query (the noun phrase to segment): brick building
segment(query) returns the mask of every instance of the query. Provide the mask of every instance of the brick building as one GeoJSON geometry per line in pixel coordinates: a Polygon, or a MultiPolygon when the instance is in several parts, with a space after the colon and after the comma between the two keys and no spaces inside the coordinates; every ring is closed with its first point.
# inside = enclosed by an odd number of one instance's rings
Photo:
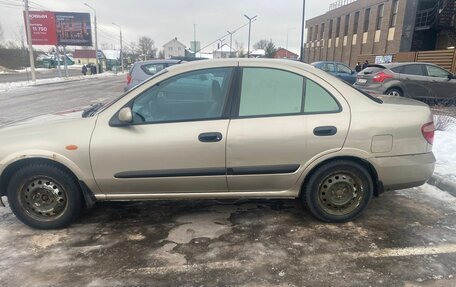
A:
{"type": "Polygon", "coordinates": [[[329,11],[322,15],[306,21],[307,35],[304,58],[307,63],[322,60],[330,60],[344,62],[354,68],[359,55],[385,55],[413,51],[443,49],[454,45],[455,38],[455,12],[456,6],[454,0],[340,0],[330,5],[329,11]]]}
{"type": "Polygon", "coordinates": [[[287,59],[297,60],[299,56],[299,55],[296,54],[284,48],[279,47],[276,52],[274,56],[274,58],[287,59]]]}

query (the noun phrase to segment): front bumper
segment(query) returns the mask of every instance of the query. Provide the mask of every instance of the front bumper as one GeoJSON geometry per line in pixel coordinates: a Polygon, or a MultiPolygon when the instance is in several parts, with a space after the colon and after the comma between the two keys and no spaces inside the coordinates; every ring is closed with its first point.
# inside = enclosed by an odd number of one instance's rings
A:
{"type": "Polygon", "coordinates": [[[434,155],[431,151],[431,153],[412,155],[388,157],[383,157],[371,158],[370,160],[377,172],[379,180],[383,185],[385,191],[392,190],[404,189],[419,186],[427,182],[433,173],[436,160],[434,155]]]}

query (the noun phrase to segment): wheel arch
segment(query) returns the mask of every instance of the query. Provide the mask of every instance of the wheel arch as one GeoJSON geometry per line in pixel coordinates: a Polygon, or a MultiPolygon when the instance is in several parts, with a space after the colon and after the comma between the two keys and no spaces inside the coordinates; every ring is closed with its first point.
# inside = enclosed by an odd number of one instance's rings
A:
{"type": "Polygon", "coordinates": [[[46,164],[51,165],[63,170],[71,176],[75,181],[79,189],[83,196],[81,197],[86,207],[91,207],[95,202],[93,193],[82,180],[78,177],[74,171],[64,164],[58,161],[47,158],[41,157],[31,157],[17,160],[13,162],[6,166],[2,173],[0,177],[0,196],[5,196],[7,191],[10,180],[14,173],[24,166],[32,164],[46,164]]]}
{"type": "Polygon", "coordinates": [[[402,92],[402,96],[404,97],[406,96],[405,93],[404,89],[401,85],[397,84],[393,85],[386,90],[385,93],[386,95],[388,91],[392,89],[397,89],[401,91],[402,92]]]}
{"type": "Polygon", "coordinates": [[[354,156],[336,156],[322,161],[317,164],[313,167],[311,169],[305,176],[300,188],[299,192],[299,196],[301,196],[311,177],[320,167],[331,162],[343,160],[350,161],[358,164],[362,166],[371,176],[374,186],[374,194],[377,198],[383,191],[383,184],[379,181],[378,174],[374,166],[368,161],[364,159],[354,156]]]}

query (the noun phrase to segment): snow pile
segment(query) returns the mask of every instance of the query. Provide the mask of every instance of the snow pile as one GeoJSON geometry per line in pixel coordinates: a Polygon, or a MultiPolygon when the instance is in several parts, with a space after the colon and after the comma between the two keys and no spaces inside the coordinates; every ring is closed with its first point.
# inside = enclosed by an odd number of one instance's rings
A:
{"type": "Polygon", "coordinates": [[[111,72],[106,72],[98,75],[76,76],[56,78],[42,79],[38,79],[35,84],[31,81],[25,81],[5,83],[0,83],[0,92],[10,91],[31,86],[38,85],[48,84],[62,82],[75,81],[87,79],[95,79],[115,76],[124,75],[121,73],[116,74],[111,72]]]}
{"type": "Polygon", "coordinates": [[[456,119],[452,118],[446,130],[442,131],[436,131],[434,140],[433,151],[435,155],[437,160],[435,169],[435,173],[442,176],[446,177],[455,182],[456,182],[456,119]]]}

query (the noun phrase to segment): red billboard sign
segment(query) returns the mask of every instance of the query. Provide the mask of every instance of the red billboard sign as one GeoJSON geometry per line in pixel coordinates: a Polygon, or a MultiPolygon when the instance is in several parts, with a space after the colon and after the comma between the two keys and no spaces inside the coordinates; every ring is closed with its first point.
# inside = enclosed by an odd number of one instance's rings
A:
{"type": "Polygon", "coordinates": [[[92,45],[92,39],[90,17],[89,13],[54,12],[53,12],[29,11],[30,27],[33,45],[55,45],[90,46],[92,45]]]}
{"type": "Polygon", "coordinates": [[[57,45],[56,24],[55,20],[55,16],[53,12],[30,11],[29,13],[30,23],[30,27],[32,39],[32,45],[57,45]]]}

